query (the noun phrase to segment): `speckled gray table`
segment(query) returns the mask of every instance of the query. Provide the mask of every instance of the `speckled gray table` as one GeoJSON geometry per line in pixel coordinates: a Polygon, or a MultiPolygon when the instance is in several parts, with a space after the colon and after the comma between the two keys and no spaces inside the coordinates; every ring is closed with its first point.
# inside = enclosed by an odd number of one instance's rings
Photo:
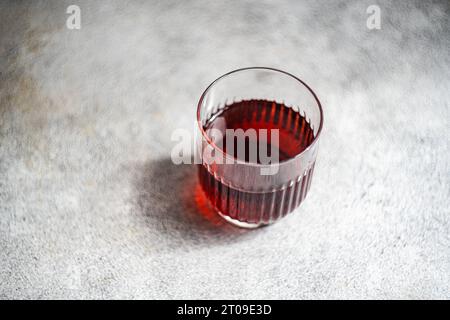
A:
{"type": "Polygon", "coordinates": [[[450,4],[446,1],[366,1],[241,1],[225,3],[214,1],[116,1],[0,2],[0,298],[428,298],[450,298],[450,106],[450,4]],[[175,166],[170,162],[171,134],[177,127],[192,130],[196,103],[204,87],[219,75],[238,67],[254,65],[278,67],[298,75],[316,90],[324,105],[325,125],[310,194],[300,209],[284,220],[268,228],[249,232],[226,225],[199,201],[194,166],[175,166]],[[81,8],[81,30],[66,29],[67,5],[76,4],[81,8]],[[381,8],[381,30],[366,28],[367,7],[375,3],[381,8]]]}

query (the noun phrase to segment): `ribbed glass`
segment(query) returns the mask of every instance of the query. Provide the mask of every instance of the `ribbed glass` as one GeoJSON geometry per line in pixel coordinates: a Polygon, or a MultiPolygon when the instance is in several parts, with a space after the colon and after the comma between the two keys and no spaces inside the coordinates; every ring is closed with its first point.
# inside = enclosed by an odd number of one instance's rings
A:
{"type": "MultiPolygon", "coordinates": [[[[257,227],[275,222],[298,207],[305,198],[310,188],[318,147],[318,143],[323,121],[322,109],[319,101],[314,93],[304,82],[288,73],[270,68],[255,67],[236,70],[217,79],[206,89],[199,101],[197,116],[199,137],[197,149],[204,162],[199,167],[199,180],[203,190],[211,203],[226,220],[241,227],[257,227]],[[205,124],[216,114],[232,102],[239,101],[256,100],[261,101],[274,101],[273,108],[281,104],[292,109],[292,111],[275,117],[279,121],[296,135],[301,137],[305,124],[310,128],[313,135],[307,148],[290,158],[275,164],[263,164],[238,160],[217,147],[205,131],[205,124]],[[201,151],[208,147],[224,158],[220,164],[205,158],[209,156],[201,151]],[[262,169],[269,169],[274,166],[278,166],[275,174],[269,175],[261,174],[262,169]],[[301,115],[303,122],[293,123],[293,113],[301,115]],[[229,158],[233,164],[228,163],[229,158]]],[[[260,121],[269,121],[269,118],[261,117],[260,121]]],[[[273,114],[277,114],[274,108],[273,114]]],[[[294,119],[300,119],[299,115],[294,119]]]]}

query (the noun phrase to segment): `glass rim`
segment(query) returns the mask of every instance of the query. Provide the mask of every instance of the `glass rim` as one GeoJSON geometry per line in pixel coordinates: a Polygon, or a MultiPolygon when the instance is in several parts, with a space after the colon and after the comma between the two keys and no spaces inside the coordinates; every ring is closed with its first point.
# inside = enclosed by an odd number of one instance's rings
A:
{"type": "Polygon", "coordinates": [[[222,75],[209,84],[200,97],[197,107],[197,124],[202,135],[206,140],[207,143],[212,146],[215,150],[219,150],[222,155],[226,158],[232,157],[234,162],[242,165],[260,167],[269,167],[277,165],[283,165],[294,161],[302,157],[302,155],[309,151],[317,142],[323,127],[323,111],[322,106],[316,94],[304,81],[288,72],[278,69],[270,67],[261,67],[255,66],[253,67],[245,67],[233,70],[222,75]],[[316,101],[320,116],[320,124],[317,133],[311,143],[302,151],[289,159],[269,164],[263,164],[251,162],[247,162],[234,157],[223,150],[212,141],[203,128],[203,125],[200,116],[200,112],[202,107],[202,103],[206,95],[212,87],[224,78],[235,73],[250,70],[261,70],[270,71],[286,75],[295,80],[305,87],[312,95],[316,101]]]}

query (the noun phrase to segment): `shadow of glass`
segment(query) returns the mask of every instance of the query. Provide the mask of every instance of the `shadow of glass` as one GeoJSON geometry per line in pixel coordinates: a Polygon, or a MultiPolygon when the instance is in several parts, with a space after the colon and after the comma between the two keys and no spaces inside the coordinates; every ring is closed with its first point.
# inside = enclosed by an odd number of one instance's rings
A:
{"type": "Polygon", "coordinates": [[[168,237],[171,245],[183,244],[187,242],[195,245],[204,246],[229,243],[251,237],[257,234],[259,230],[247,230],[234,227],[228,223],[216,213],[207,200],[198,182],[196,165],[183,164],[179,165],[174,165],[169,157],[165,159],[149,161],[138,168],[135,180],[135,201],[138,214],[143,217],[148,227],[168,237]]]}

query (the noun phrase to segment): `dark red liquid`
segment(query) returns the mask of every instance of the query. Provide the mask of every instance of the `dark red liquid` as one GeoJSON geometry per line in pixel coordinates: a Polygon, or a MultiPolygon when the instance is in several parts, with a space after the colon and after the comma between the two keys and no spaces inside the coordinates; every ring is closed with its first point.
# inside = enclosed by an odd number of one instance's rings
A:
{"type": "MultiPolygon", "coordinates": [[[[204,165],[199,165],[199,177],[200,183],[206,195],[213,205],[223,214],[240,221],[252,223],[269,223],[287,214],[299,205],[306,195],[311,182],[313,166],[303,175],[287,186],[271,192],[247,192],[233,188],[215,178],[204,165]]],[[[275,147],[279,153],[279,162],[285,161],[296,156],[309,146],[314,138],[313,130],[305,118],[291,108],[279,103],[263,100],[247,100],[228,105],[210,118],[211,120],[204,125],[205,131],[212,128],[221,130],[228,129],[279,129],[279,141],[275,147]],[[221,123],[217,121],[219,116],[221,123]],[[222,127],[224,123],[226,128],[222,127]]],[[[236,150],[227,150],[225,138],[222,143],[222,147],[225,152],[237,155],[236,150]]],[[[268,146],[266,150],[270,150],[272,142],[269,136],[265,142],[268,146]]],[[[240,159],[249,162],[249,154],[246,148],[245,159],[240,159]]],[[[259,134],[255,137],[259,140],[259,134]]]]}

